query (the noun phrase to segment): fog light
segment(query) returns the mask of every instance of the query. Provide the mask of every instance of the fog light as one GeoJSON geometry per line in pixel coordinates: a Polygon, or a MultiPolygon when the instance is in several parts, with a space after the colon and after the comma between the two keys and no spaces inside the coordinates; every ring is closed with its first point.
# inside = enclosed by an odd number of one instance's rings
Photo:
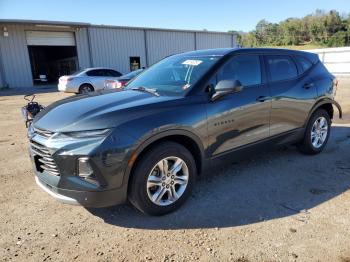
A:
{"type": "Polygon", "coordinates": [[[100,186],[100,184],[96,178],[93,172],[93,170],[90,164],[89,163],[89,158],[85,157],[83,158],[79,158],[78,161],[78,175],[85,180],[90,183],[100,186]]]}
{"type": "Polygon", "coordinates": [[[93,175],[93,171],[89,163],[89,159],[87,158],[79,158],[78,161],[78,172],[79,176],[83,178],[87,178],[93,175]]]}

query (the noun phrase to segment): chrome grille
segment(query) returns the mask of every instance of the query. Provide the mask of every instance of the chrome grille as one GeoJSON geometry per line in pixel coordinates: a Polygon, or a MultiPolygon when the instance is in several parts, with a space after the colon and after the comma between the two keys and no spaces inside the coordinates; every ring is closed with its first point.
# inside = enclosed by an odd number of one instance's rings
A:
{"type": "Polygon", "coordinates": [[[34,155],[34,159],[36,163],[36,167],[39,172],[45,171],[50,174],[52,175],[59,176],[60,174],[56,164],[49,150],[44,146],[32,140],[30,142],[30,148],[34,155]]]}
{"type": "Polygon", "coordinates": [[[54,133],[50,131],[39,129],[38,128],[34,128],[34,132],[39,135],[43,137],[50,138],[54,133]]]}

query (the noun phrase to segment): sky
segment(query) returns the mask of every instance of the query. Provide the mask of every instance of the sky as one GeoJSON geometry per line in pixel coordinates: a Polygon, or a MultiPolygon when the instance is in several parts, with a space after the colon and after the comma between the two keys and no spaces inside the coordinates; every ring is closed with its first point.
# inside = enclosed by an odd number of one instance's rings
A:
{"type": "Polygon", "coordinates": [[[282,0],[187,0],[117,0],[54,0],[0,0],[0,19],[21,19],[84,22],[95,24],[164,28],[201,30],[206,29],[210,31],[226,31],[230,30],[247,31],[253,30],[259,20],[265,19],[271,22],[278,22],[290,17],[302,17],[313,12],[317,9],[328,10],[334,9],[342,13],[350,13],[350,0],[294,0],[290,1],[282,0]]]}

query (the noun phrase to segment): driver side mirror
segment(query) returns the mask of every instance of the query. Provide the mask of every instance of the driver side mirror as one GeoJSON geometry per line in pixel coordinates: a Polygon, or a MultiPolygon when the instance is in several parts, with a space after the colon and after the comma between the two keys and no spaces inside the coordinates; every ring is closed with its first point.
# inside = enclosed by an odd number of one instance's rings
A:
{"type": "Polygon", "coordinates": [[[211,101],[214,101],[218,99],[223,96],[230,94],[235,93],[242,91],[243,87],[240,81],[238,80],[222,80],[218,82],[214,89],[214,93],[211,98],[211,101]]]}

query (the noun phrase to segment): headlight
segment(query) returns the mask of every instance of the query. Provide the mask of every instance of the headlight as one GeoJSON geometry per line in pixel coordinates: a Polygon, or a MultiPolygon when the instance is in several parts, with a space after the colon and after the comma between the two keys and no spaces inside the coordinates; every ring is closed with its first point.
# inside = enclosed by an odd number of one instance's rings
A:
{"type": "Polygon", "coordinates": [[[33,123],[29,123],[29,124],[27,132],[27,136],[30,140],[34,135],[34,131],[35,132],[33,125],[33,123]]]}
{"type": "Polygon", "coordinates": [[[93,138],[104,137],[108,135],[111,131],[111,129],[100,129],[98,130],[91,130],[81,131],[69,132],[57,133],[57,135],[53,138],[56,139],[74,139],[89,138],[93,138]]]}
{"type": "Polygon", "coordinates": [[[77,138],[91,138],[105,136],[109,134],[110,133],[110,129],[100,129],[98,130],[80,131],[64,133],[63,134],[70,137],[77,138]]]}

